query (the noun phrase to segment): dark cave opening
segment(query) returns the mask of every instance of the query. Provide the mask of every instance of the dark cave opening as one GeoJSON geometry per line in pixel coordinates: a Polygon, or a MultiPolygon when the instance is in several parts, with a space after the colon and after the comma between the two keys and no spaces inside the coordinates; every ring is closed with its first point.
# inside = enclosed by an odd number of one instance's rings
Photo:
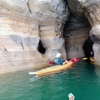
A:
{"type": "Polygon", "coordinates": [[[42,54],[45,54],[46,50],[43,45],[41,41],[40,39],[37,50],[42,54]]]}
{"type": "Polygon", "coordinates": [[[84,21],[79,19],[71,13],[70,16],[69,20],[65,23],[63,31],[63,36],[65,40],[65,47],[67,55],[68,53],[72,54],[72,52],[76,52],[76,49],[74,48],[80,48],[77,50],[82,50],[82,51],[78,51],[81,52],[81,54],[79,55],[76,56],[83,57],[81,56],[82,52],[83,51],[84,53],[83,58],[84,56],[89,58],[94,56],[93,45],[94,43],[92,39],[91,38],[89,32],[90,34],[90,29],[91,29],[90,25],[87,19],[84,19],[84,21]],[[76,40],[77,42],[75,46],[75,44],[76,40]],[[73,51],[72,49],[73,47],[73,51]],[[75,42],[72,42],[73,41],[75,42]]]}
{"type": "Polygon", "coordinates": [[[94,57],[93,45],[94,43],[90,36],[89,36],[87,40],[84,42],[83,49],[85,56],[85,57],[90,58],[90,57],[94,57]]]}

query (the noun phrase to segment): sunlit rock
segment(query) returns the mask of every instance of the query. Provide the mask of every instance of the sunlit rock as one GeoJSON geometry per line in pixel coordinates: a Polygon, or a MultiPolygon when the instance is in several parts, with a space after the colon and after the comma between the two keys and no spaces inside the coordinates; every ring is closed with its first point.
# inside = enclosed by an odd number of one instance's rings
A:
{"type": "Polygon", "coordinates": [[[49,61],[54,58],[57,52],[63,53],[62,54],[62,58],[65,59],[66,59],[66,54],[64,46],[63,48],[64,42],[64,41],[62,37],[61,36],[63,28],[64,23],[68,20],[69,16],[69,12],[67,6],[64,1],[60,0],[52,1],[54,0],[0,0],[0,57],[1,55],[0,62],[0,73],[5,73],[20,70],[34,68],[41,68],[49,66],[49,61]],[[40,39],[45,49],[46,50],[44,54],[40,54],[42,53],[38,51],[38,48],[40,39]]]}

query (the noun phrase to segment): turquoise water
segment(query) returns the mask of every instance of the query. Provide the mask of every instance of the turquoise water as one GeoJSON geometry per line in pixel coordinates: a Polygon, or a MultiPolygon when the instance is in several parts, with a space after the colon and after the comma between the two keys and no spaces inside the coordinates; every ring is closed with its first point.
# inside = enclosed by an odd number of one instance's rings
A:
{"type": "Polygon", "coordinates": [[[36,76],[30,75],[27,73],[30,71],[34,71],[32,70],[22,71],[8,74],[4,75],[0,75],[0,100],[69,100],[68,97],[68,95],[70,92],[74,94],[75,96],[75,100],[100,100],[100,67],[94,65],[89,63],[80,61],[76,65],[69,69],[60,73],[47,76],[46,76],[39,78],[34,77],[36,76]]]}

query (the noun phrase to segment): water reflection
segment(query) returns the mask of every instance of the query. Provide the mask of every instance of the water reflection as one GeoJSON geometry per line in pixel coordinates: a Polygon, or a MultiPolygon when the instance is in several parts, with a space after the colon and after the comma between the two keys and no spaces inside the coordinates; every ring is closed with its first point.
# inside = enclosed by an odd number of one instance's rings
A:
{"type": "MultiPolygon", "coordinates": [[[[0,100],[63,100],[68,100],[68,95],[70,92],[74,94],[76,100],[95,100],[93,99],[99,100],[100,98],[99,93],[100,95],[100,67],[99,67],[87,62],[79,61],[81,62],[76,63],[76,65],[69,69],[56,74],[49,75],[38,78],[34,76],[28,74],[29,71],[24,71],[13,73],[12,73],[5,75],[1,75],[0,78],[0,100]]],[[[30,71],[32,71],[31,69],[30,71]]]]}

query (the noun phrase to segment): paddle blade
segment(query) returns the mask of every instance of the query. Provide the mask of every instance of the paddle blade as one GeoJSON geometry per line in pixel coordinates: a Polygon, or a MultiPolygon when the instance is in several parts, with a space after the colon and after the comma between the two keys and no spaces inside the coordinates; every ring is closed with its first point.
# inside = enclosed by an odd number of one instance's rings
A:
{"type": "Polygon", "coordinates": [[[75,62],[79,62],[79,58],[74,58],[70,61],[75,62]]]}
{"type": "Polygon", "coordinates": [[[35,72],[29,72],[29,74],[38,74],[35,72]]]}

